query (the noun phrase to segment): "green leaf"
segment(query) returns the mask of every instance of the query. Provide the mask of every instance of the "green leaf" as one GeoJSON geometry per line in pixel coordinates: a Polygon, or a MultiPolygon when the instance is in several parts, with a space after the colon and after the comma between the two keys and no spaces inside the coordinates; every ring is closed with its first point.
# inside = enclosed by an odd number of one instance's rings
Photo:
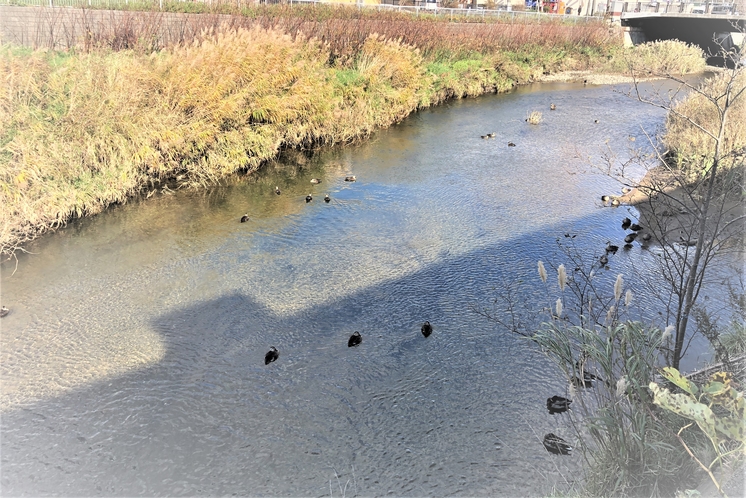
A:
{"type": "Polygon", "coordinates": [[[662,370],[663,376],[678,387],[694,396],[697,396],[698,392],[697,386],[687,379],[681,375],[681,374],[677,369],[670,367],[664,367],[662,370]]]}

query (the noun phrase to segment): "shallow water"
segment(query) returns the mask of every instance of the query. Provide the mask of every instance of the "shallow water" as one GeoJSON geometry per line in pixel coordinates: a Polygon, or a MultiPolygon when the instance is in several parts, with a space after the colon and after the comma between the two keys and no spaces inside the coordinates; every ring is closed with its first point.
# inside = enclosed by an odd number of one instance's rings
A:
{"type": "MultiPolygon", "coordinates": [[[[507,283],[517,286],[519,300],[538,310],[555,302],[559,291],[539,285],[536,261],[564,263],[555,241],[569,231],[579,251],[592,259],[601,254],[606,242],[625,236],[619,224],[629,208],[602,208],[599,195],[619,192],[619,185],[608,177],[587,172],[587,160],[597,164],[605,146],[623,156],[662,123],[662,112],[629,99],[607,87],[549,84],[522,88],[514,93],[453,102],[418,114],[360,144],[301,155],[268,166],[263,174],[204,192],[180,191],[117,207],[37,241],[17,263],[2,266],[2,302],[13,310],[1,323],[2,490],[5,495],[398,495],[544,495],[576,478],[582,456],[559,457],[548,453],[540,442],[545,432],[572,436],[566,415],[549,416],[543,404],[548,396],[567,392],[559,372],[530,346],[473,311],[475,306],[488,308],[507,283]],[[523,119],[533,108],[544,112],[544,123],[530,127],[523,119]],[[273,344],[281,351],[279,361],[264,367],[263,355],[273,344]],[[346,348],[346,340],[355,329],[364,335],[360,348],[346,348]],[[425,319],[436,329],[427,340],[418,331],[425,319]],[[481,140],[479,135],[495,131],[495,140],[481,140]],[[354,173],[357,183],[342,181],[354,173]],[[245,212],[252,220],[238,223],[245,212]]],[[[634,283],[634,272],[648,265],[650,254],[639,247],[616,255],[598,281],[610,287],[618,272],[634,283]]],[[[634,300],[629,317],[654,316],[658,303],[634,300]]]]}

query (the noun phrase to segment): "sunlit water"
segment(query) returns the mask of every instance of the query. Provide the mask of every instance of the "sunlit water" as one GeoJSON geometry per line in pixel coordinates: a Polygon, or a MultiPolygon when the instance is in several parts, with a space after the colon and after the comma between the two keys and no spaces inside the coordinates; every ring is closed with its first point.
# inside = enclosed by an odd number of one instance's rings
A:
{"type": "MultiPolygon", "coordinates": [[[[271,165],[259,176],[205,192],[183,191],[117,207],[37,241],[26,255],[2,267],[2,303],[13,310],[2,322],[2,472],[0,483],[4,495],[387,495],[544,495],[580,477],[581,455],[557,457],[546,452],[540,440],[547,431],[573,438],[566,415],[548,415],[545,398],[567,390],[557,370],[531,346],[473,311],[474,307],[491,308],[493,300],[508,283],[519,289],[518,301],[537,311],[554,303],[558,295],[554,275],[546,289],[537,278],[536,261],[563,262],[555,240],[568,231],[584,257],[598,258],[606,242],[624,237],[620,222],[629,208],[602,208],[599,195],[620,191],[614,179],[587,172],[586,160],[597,163],[606,144],[622,155],[660,125],[664,114],[603,87],[556,84],[524,88],[510,94],[454,102],[417,114],[360,145],[337,148],[271,165]],[[542,110],[545,122],[532,127],[523,120],[530,109],[542,110]],[[271,345],[280,349],[280,360],[266,367],[262,358],[271,345]],[[364,335],[361,347],[347,348],[347,338],[356,329],[364,335]],[[418,330],[424,319],[434,323],[434,334],[426,340],[418,330]],[[495,140],[481,140],[479,135],[495,131],[495,140]],[[343,182],[344,176],[355,174],[358,182],[343,182]],[[252,220],[238,223],[245,212],[252,220]]],[[[634,288],[633,267],[644,268],[650,253],[639,248],[614,256],[598,283],[607,286],[622,272],[634,288]]],[[[637,298],[630,307],[629,317],[653,316],[660,305],[637,298]]]]}

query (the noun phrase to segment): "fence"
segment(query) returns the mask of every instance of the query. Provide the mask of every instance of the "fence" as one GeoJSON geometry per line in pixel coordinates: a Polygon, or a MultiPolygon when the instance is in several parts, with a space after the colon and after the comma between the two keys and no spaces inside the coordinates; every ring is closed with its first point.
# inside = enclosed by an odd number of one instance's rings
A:
{"type": "MultiPolygon", "coordinates": [[[[495,10],[480,8],[444,8],[423,0],[413,0],[413,5],[396,5],[392,3],[344,3],[327,0],[169,0],[0,0],[0,5],[56,7],[67,7],[135,10],[139,8],[146,10],[164,10],[164,4],[205,4],[211,7],[223,7],[240,9],[260,5],[279,4],[296,5],[323,4],[345,6],[355,6],[359,8],[405,12],[417,15],[428,15],[436,17],[450,18],[499,17],[503,20],[542,20],[561,19],[574,23],[598,20],[598,16],[581,16],[562,13],[553,14],[536,11],[513,11],[509,2],[498,4],[495,10]]],[[[598,14],[603,15],[604,11],[600,10],[598,14]]]]}

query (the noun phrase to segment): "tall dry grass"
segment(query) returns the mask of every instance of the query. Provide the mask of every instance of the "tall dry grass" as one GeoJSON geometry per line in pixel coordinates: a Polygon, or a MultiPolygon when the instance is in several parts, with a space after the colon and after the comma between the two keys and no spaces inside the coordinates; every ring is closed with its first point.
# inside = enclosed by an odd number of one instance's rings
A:
{"type": "Polygon", "coordinates": [[[715,149],[715,141],[705,130],[717,136],[723,117],[716,104],[724,105],[726,96],[726,88],[730,85],[730,106],[725,123],[724,135],[720,152],[725,168],[738,164],[743,165],[743,157],[746,152],[746,70],[740,69],[734,78],[728,70],[706,80],[700,87],[698,92],[694,92],[675,106],[675,113],[668,113],[664,142],[682,168],[692,168],[698,171],[707,166],[702,164],[702,158],[713,157],[715,149]]]}

